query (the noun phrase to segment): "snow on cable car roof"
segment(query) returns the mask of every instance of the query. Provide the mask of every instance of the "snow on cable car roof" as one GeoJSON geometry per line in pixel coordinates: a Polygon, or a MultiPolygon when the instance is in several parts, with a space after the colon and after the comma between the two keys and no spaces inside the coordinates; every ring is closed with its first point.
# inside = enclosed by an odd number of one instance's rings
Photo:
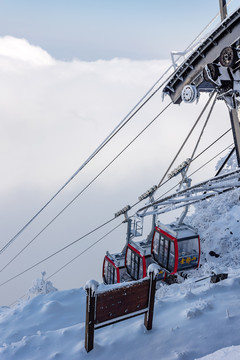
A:
{"type": "Polygon", "coordinates": [[[165,225],[160,222],[158,222],[158,228],[159,228],[169,234],[178,239],[186,238],[191,237],[197,237],[198,235],[197,230],[192,227],[188,225],[184,224],[173,224],[165,225]]]}

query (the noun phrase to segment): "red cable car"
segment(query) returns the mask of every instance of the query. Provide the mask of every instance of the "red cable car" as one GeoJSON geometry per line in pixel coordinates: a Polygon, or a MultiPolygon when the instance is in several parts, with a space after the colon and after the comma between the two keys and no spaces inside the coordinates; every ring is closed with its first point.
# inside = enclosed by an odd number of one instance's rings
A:
{"type": "Polygon", "coordinates": [[[104,284],[112,284],[119,283],[125,280],[121,279],[125,273],[126,275],[125,260],[125,253],[109,254],[108,251],[104,258],[102,274],[104,284]]]}
{"type": "Polygon", "coordinates": [[[155,261],[164,269],[169,273],[174,274],[178,272],[191,269],[198,268],[200,259],[200,239],[198,235],[194,229],[186,224],[168,225],[159,224],[159,226],[155,228],[155,230],[152,241],[152,254],[155,261]]]}
{"type": "MultiPolygon", "coordinates": [[[[150,264],[154,262],[151,255],[151,243],[149,243],[145,241],[135,242],[131,241],[128,245],[127,247],[125,264],[128,275],[130,276],[132,280],[138,280],[143,278],[147,276],[147,269],[150,264]]],[[[165,275],[165,271],[160,271],[157,280],[163,280],[165,275]]]]}

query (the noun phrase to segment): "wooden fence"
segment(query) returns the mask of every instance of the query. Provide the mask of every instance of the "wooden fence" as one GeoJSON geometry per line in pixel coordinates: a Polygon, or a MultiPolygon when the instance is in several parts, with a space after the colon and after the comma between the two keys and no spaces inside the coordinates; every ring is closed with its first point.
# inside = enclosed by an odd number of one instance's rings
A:
{"type": "Polygon", "coordinates": [[[147,330],[151,330],[152,328],[156,282],[156,277],[154,271],[149,273],[149,277],[138,282],[128,283],[123,286],[122,284],[105,291],[98,291],[95,281],[95,288],[91,282],[86,287],[87,296],[86,301],[86,315],[85,338],[85,348],[87,352],[91,351],[94,346],[94,330],[110,325],[117,322],[122,321],[145,313],[144,324],[147,330]]]}

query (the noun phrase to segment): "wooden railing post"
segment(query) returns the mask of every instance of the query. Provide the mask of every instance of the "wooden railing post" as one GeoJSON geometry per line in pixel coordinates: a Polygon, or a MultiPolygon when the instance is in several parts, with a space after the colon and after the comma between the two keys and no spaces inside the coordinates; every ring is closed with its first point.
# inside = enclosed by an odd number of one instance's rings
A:
{"type": "Polygon", "coordinates": [[[152,328],[153,319],[154,305],[155,298],[156,282],[156,276],[154,271],[153,271],[149,273],[150,283],[149,291],[148,310],[145,314],[144,324],[147,330],[151,330],[152,328]]]}
{"type": "Polygon", "coordinates": [[[91,287],[86,289],[87,294],[86,301],[86,313],[85,332],[85,348],[87,352],[91,351],[93,349],[94,345],[94,325],[95,305],[95,294],[92,289],[91,287]]]}

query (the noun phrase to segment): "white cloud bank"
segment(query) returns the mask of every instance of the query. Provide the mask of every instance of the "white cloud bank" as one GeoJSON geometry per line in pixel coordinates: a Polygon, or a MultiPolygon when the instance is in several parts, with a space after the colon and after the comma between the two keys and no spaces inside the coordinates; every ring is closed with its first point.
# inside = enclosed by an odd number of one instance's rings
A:
{"type": "MultiPolygon", "coordinates": [[[[77,60],[70,62],[57,61],[41,48],[31,45],[25,40],[7,36],[0,39],[0,120],[1,124],[0,139],[1,168],[0,189],[1,200],[0,213],[1,231],[0,246],[4,245],[63,184],[89,156],[159,77],[170,64],[166,61],[132,61],[125,59],[115,59],[108,61],[83,62],[77,60]]],[[[113,216],[115,212],[127,204],[135,203],[139,195],[158,182],[165,171],[169,161],[174,155],[202,108],[201,100],[198,106],[173,106],[146,131],[76,202],[58,221],[29,247],[16,261],[0,274],[0,281],[3,281],[59,248],[74,240],[113,216]]],[[[45,214],[5,252],[2,260],[5,264],[27,242],[111,160],[139,132],[154,118],[167,103],[161,101],[161,93],[159,92],[130,123],[118,135],[94,161],[75,179],[71,185],[45,214]]],[[[113,251],[121,250],[127,229],[123,228],[118,234],[111,237],[98,247],[91,250],[86,257],[82,257],[66,271],[62,272],[55,280],[56,286],[75,287],[83,284],[89,277],[100,280],[102,259],[106,250],[113,251]],[[83,270],[85,266],[89,267],[87,273],[83,270]]],[[[100,234],[96,234],[64,255],[17,280],[6,289],[6,293],[20,295],[26,285],[42,270],[47,270],[47,274],[54,271],[98,238],[100,234]]],[[[212,140],[229,127],[229,120],[221,115],[227,112],[220,103],[220,108],[215,115],[217,120],[210,125],[212,140]]],[[[177,165],[187,158],[192,150],[193,146],[184,152],[177,165]]],[[[207,138],[207,143],[211,143],[211,138],[207,138]]],[[[6,298],[0,299],[6,304],[6,298]]]]}
{"type": "Polygon", "coordinates": [[[5,36],[0,38],[0,57],[4,57],[8,59],[16,60],[25,62],[29,65],[41,66],[46,65],[51,65],[55,63],[54,59],[45,51],[38,46],[30,45],[28,41],[24,39],[20,39],[10,36],[5,36]]]}

